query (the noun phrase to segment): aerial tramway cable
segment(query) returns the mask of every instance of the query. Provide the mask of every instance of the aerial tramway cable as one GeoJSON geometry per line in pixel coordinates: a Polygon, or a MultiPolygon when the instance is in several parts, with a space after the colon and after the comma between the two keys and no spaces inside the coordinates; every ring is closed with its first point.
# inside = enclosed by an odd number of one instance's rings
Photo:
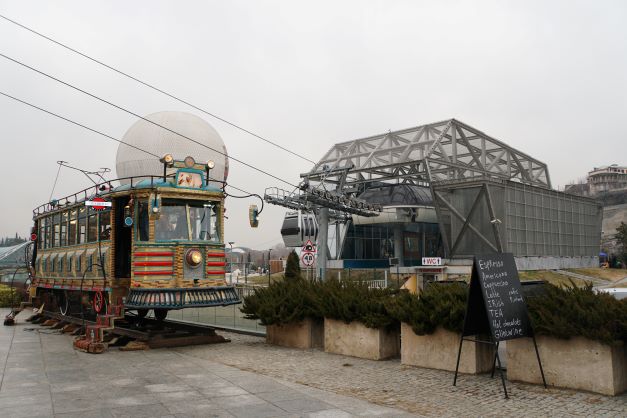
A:
{"type": "Polygon", "coordinates": [[[55,81],[82,93],[102,102],[132,115],[154,125],[199,145],[211,150],[243,165],[270,177],[281,182],[296,188],[297,186],[292,183],[253,165],[232,156],[228,156],[226,153],[211,147],[201,142],[182,134],[142,116],[134,112],[93,94],[62,80],[8,56],[0,52],[0,56],[19,65],[55,81]]]}
{"type": "Polygon", "coordinates": [[[58,45],[93,62],[145,86],[151,89],[167,96],[177,101],[193,108],[224,123],[287,152],[308,162],[314,164],[316,162],[287,148],[242,127],[222,117],[201,108],[193,104],[142,80],[90,56],[37,31],[0,14],[1,18],[32,33],[58,45]]]}
{"type": "MultiPolygon", "coordinates": [[[[102,132],[65,117],[33,104],[25,101],[1,91],[0,90],[0,95],[2,95],[13,100],[53,116],[102,136],[114,141],[128,146],[152,156],[159,159],[161,157],[151,152],[121,140],[102,132]]],[[[246,194],[253,196],[253,195],[258,196],[245,190],[229,184],[224,185],[227,186],[246,194]]],[[[220,182],[219,180],[210,178],[210,181],[216,181],[220,182]]]]}

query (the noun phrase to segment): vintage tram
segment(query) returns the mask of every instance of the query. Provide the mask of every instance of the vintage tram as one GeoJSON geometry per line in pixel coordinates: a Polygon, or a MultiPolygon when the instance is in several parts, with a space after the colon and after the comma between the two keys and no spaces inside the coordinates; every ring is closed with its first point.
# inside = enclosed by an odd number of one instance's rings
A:
{"type": "Polygon", "coordinates": [[[191,157],[176,161],[169,153],[162,158],[163,174],[124,178],[105,182],[64,198],[52,201],[35,209],[33,235],[35,242],[32,260],[32,283],[28,293],[34,305],[67,316],[86,313],[95,317],[120,316],[129,311],[142,318],[152,309],[157,320],[164,320],[169,310],[197,307],[220,306],[240,303],[236,290],[227,284],[225,279],[224,212],[224,185],[209,178],[213,162],[199,164],[191,157]]]}

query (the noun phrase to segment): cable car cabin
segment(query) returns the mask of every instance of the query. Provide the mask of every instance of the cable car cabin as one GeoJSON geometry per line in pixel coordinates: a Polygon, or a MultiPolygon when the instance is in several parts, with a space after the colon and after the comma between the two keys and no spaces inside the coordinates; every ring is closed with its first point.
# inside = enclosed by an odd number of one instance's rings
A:
{"type": "Polygon", "coordinates": [[[195,307],[220,306],[241,303],[233,286],[227,286],[225,278],[225,255],[223,237],[223,212],[224,194],[219,183],[210,181],[209,174],[212,162],[205,165],[196,164],[191,156],[177,162],[168,155],[161,160],[164,164],[164,175],[118,179],[123,184],[116,187],[109,181],[65,198],[41,206],[34,211],[36,246],[33,257],[34,277],[29,295],[39,304],[44,303],[46,310],[59,310],[64,316],[81,312],[106,313],[107,303],[134,310],[142,317],[152,308],[157,319],[165,319],[168,310],[195,307]]]}
{"type": "Polygon", "coordinates": [[[311,213],[303,213],[299,211],[296,212],[287,212],[284,219],[281,229],[281,234],[286,247],[301,247],[309,240],[316,243],[319,229],[315,214],[311,213]]]}

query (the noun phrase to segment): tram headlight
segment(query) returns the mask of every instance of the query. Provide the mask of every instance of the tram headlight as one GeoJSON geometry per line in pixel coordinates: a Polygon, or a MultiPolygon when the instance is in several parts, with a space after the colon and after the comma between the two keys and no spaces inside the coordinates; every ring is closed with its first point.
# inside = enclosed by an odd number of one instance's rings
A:
{"type": "Polygon", "coordinates": [[[190,267],[197,267],[202,261],[202,256],[201,252],[197,249],[190,249],[186,254],[185,258],[187,263],[190,267]]]}
{"type": "Polygon", "coordinates": [[[208,160],[206,164],[207,168],[209,169],[213,169],[215,166],[215,162],[212,160],[208,160]]]}
{"type": "Polygon", "coordinates": [[[160,162],[169,166],[171,166],[172,165],[174,160],[172,155],[170,154],[165,154],[160,160],[160,162]]]}

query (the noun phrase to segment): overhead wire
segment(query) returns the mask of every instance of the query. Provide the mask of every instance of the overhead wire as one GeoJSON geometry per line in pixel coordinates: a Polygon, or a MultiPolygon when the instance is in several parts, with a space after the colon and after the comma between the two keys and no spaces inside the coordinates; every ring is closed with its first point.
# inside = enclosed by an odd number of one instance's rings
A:
{"type": "MultiPolygon", "coordinates": [[[[0,95],[4,96],[18,102],[35,109],[70,123],[112,140],[118,143],[126,145],[152,156],[156,158],[161,158],[161,157],[149,151],[131,144],[100,131],[80,123],[38,106],[1,91],[0,90],[0,95]]],[[[229,184],[225,185],[246,194],[259,196],[245,190],[229,184]]],[[[209,179],[213,181],[218,181],[214,179],[209,179]]]]}
{"type": "Polygon", "coordinates": [[[218,120],[228,125],[259,139],[315,165],[315,161],[308,158],[249,130],[246,129],[241,126],[213,113],[199,107],[166,91],[118,69],[75,49],[35,30],[5,16],[0,13],[0,18],[5,20],[34,34],[68,50],[104,67],[162,94],[218,120]]]}
{"type": "Polygon", "coordinates": [[[134,116],[163,129],[213,151],[243,165],[281,182],[289,185],[293,187],[299,187],[292,183],[242,160],[226,154],[226,153],[211,147],[201,142],[173,130],[165,126],[151,120],[123,107],[111,102],[96,95],[80,88],[42,71],[20,61],[4,54],[0,52],[0,56],[12,62],[48,78],[82,93],[111,106],[134,116]]]}

